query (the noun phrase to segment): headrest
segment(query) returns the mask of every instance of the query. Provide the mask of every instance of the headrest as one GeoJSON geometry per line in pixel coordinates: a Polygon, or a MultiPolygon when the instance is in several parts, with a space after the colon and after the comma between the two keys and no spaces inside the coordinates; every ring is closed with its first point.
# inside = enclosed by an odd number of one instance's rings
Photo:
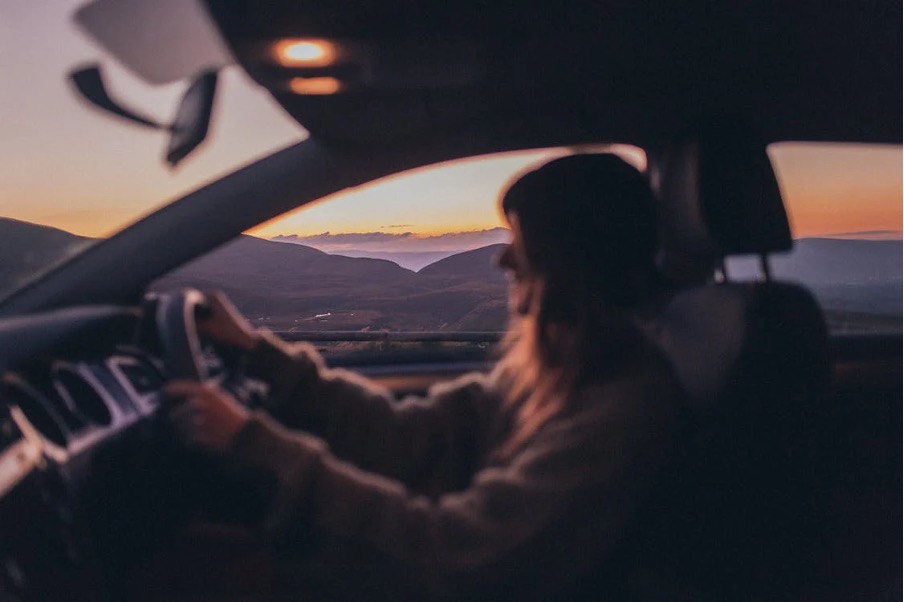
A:
{"type": "Polygon", "coordinates": [[[720,124],[681,137],[667,149],[660,164],[658,176],[659,191],[662,201],[664,261],[712,266],[714,261],[729,255],[762,254],[790,250],[792,245],[790,230],[776,178],[766,152],[766,146],[748,129],[740,126],[726,127],[720,124]]]}

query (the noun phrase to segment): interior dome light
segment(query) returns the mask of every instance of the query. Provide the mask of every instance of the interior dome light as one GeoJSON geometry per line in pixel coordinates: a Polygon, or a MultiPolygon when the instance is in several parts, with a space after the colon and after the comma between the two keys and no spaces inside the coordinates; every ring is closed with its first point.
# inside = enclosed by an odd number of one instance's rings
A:
{"type": "Polygon", "coordinates": [[[296,77],[289,80],[289,87],[295,94],[316,95],[326,95],[333,94],[339,91],[342,87],[341,83],[337,78],[331,77],[314,77],[310,78],[296,77]]]}
{"type": "Polygon", "coordinates": [[[282,65],[288,67],[322,67],[331,65],[336,61],[338,54],[336,45],[326,40],[308,39],[290,39],[280,41],[274,44],[274,52],[276,60],[282,65]]]}

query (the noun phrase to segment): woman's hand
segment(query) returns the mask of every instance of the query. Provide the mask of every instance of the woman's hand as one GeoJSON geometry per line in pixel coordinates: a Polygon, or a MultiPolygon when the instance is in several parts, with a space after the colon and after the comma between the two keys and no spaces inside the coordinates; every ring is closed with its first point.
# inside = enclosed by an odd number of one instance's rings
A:
{"type": "Polygon", "coordinates": [[[197,329],[200,334],[216,344],[231,347],[243,351],[251,351],[258,341],[258,334],[227,297],[221,292],[205,293],[209,313],[206,317],[197,321],[197,329]]]}
{"type": "Polygon", "coordinates": [[[170,382],[164,389],[165,395],[175,401],[169,412],[169,417],[178,435],[184,442],[220,452],[227,451],[236,435],[241,431],[251,417],[249,411],[227,392],[212,383],[199,383],[194,381],[183,380],[170,382]]]}

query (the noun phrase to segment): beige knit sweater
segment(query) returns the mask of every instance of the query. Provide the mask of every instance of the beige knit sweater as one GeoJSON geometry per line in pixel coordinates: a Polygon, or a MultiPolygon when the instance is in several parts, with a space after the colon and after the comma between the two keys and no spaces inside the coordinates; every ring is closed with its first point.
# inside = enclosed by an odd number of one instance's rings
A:
{"type": "Polygon", "coordinates": [[[329,562],[298,567],[298,581],[323,585],[332,570],[339,598],[544,599],[563,596],[603,569],[674,442],[678,411],[677,386],[665,361],[649,348],[624,376],[582,389],[569,411],[552,419],[509,458],[495,453],[509,434],[509,421],[491,376],[476,373],[432,388],[424,398],[393,400],[390,393],[347,371],[325,368],[319,355],[307,344],[290,346],[268,335],[250,356],[250,370],[272,386],[268,412],[258,412],[236,438],[232,450],[236,457],[274,475],[279,483],[266,526],[269,533],[291,539],[301,523],[330,540],[329,562]],[[352,565],[368,562],[368,571],[352,565]]]}

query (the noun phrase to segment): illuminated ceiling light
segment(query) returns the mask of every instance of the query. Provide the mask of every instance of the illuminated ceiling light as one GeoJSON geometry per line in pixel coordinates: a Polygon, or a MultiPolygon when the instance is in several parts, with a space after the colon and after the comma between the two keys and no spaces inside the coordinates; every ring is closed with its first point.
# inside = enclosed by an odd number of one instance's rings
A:
{"type": "Polygon", "coordinates": [[[317,77],[307,78],[297,77],[291,79],[289,82],[290,89],[297,94],[314,95],[326,95],[333,94],[339,91],[342,86],[340,81],[333,77],[317,77]]]}
{"type": "Polygon", "coordinates": [[[331,65],[337,60],[338,52],[336,45],[326,40],[308,39],[289,39],[275,43],[273,47],[275,59],[282,65],[288,67],[322,67],[331,65]]]}

